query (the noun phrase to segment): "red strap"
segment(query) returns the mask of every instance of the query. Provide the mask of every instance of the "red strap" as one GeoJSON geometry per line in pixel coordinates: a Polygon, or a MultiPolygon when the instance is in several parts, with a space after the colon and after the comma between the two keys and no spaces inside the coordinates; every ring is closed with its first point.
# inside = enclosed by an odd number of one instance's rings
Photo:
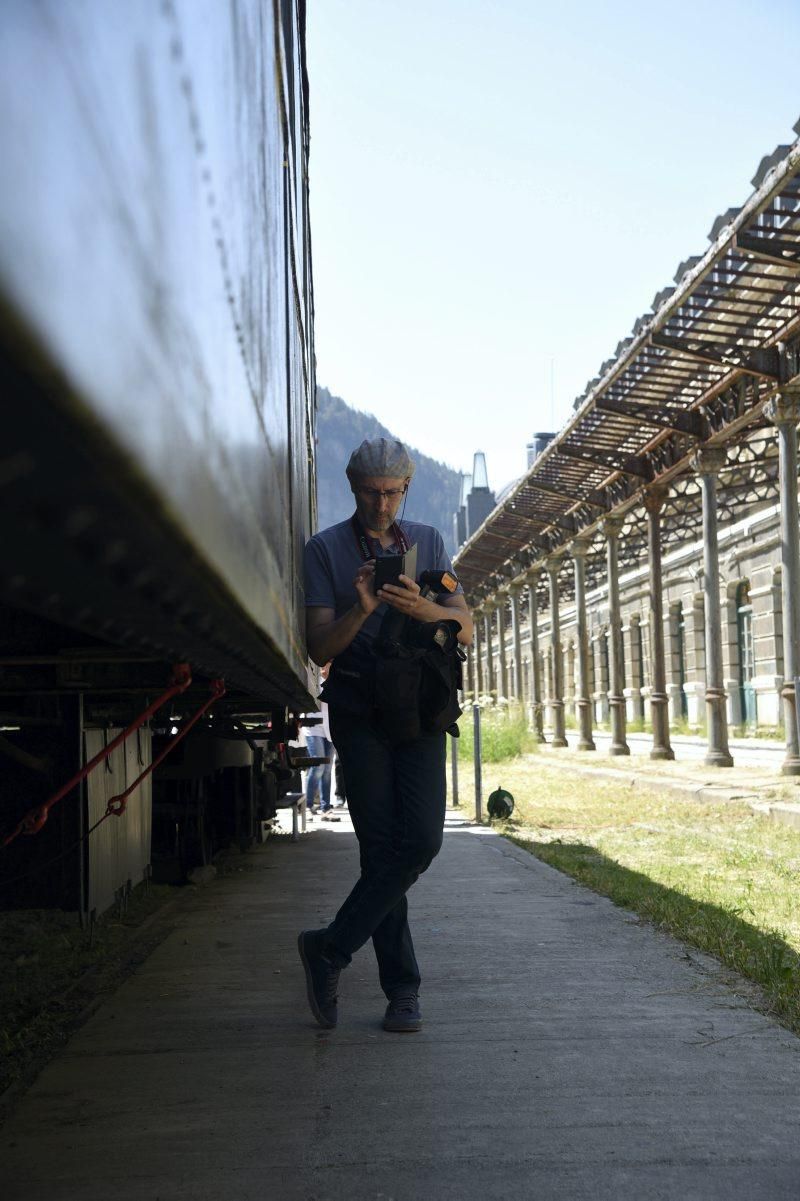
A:
{"type": "Polygon", "coordinates": [[[113,815],[122,817],[126,808],[127,800],[132,793],[149,774],[154,771],[173,749],[188,733],[197,722],[208,710],[214,702],[224,696],[226,691],[224,680],[218,679],[211,683],[211,696],[192,716],[182,727],[178,733],[125,791],[111,798],[108,802],[105,817],[113,815]]]}
{"type": "Polygon", "coordinates": [[[85,778],[122,743],[139,728],[160,708],[170,699],[186,690],[192,683],[191,670],[188,664],[182,663],[174,667],[171,685],[152,703],[124,730],[106,746],[89,762],[44,803],[31,809],[25,814],[16,827],[0,844],[0,849],[4,849],[20,834],[32,835],[38,833],[46,822],[51,808],[62,799],[85,778]]]}

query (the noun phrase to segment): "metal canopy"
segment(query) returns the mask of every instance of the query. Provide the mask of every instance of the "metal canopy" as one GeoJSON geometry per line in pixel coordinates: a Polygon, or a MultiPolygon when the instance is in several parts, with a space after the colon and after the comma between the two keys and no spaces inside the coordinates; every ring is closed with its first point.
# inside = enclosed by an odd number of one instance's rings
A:
{"type": "MultiPolygon", "coordinates": [[[[777,447],[761,413],[768,396],[800,371],[800,139],[763,159],[753,183],[756,189],[745,205],[718,218],[709,235],[713,244],[704,256],[687,260],[677,271],[675,287],[665,288],[575,403],[575,415],[458,552],[454,565],[470,601],[475,605],[581,535],[591,544],[586,572],[589,585],[605,577],[604,543],[600,522],[613,512],[626,517],[619,545],[622,568],[641,559],[647,547],[642,503],[648,484],[671,484],[661,520],[665,550],[700,532],[700,491],[688,472],[691,455],[702,445],[727,446],[729,459],[719,479],[720,519],[733,520],[748,508],[777,498],[777,447]]],[[[571,573],[565,572],[561,591],[572,593],[571,573]]]]}

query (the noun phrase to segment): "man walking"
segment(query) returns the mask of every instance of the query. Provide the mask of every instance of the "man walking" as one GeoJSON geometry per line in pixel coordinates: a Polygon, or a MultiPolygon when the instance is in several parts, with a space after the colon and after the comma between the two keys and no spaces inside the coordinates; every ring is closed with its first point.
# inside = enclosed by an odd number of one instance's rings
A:
{"type": "Polygon", "coordinates": [[[388,1002],[383,1024],[386,1031],[416,1031],[422,1026],[418,999],[420,975],[407,918],[407,891],[441,848],[445,809],[445,733],[423,732],[411,741],[396,742],[380,723],[373,702],[374,644],[387,606],[416,623],[455,620],[460,626],[458,642],[471,642],[472,622],[461,589],[439,600],[422,596],[417,581],[403,574],[397,583],[374,590],[375,559],[401,553],[417,545],[417,572],[452,569],[439,532],[427,525],[396,519],[415,468],[402,442],[380,438],[364,441],[351,456],[346,470],[357,508],[351,518],[315,535],[306,546],[305,569],[308,650],[318,665],[334,660],[322,696],[328,702],[331,736],[342,765],[349,809],[359,843],[361,876],[328,927],[302,933],[298,940],[312,1012],[323,1029],[336,1026],[338,977],[355,952],[372,937],[382,987],[388,1002]]]}

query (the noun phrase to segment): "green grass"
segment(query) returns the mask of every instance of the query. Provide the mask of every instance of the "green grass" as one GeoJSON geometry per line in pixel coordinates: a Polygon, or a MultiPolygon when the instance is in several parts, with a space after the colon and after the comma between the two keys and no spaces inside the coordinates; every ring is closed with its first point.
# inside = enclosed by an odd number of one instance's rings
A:
{"type": "MultiPolygon", "coordinates": [[[[481,709],[481,755],[483,763],[497,763],[516,758],[527,753],[533,753],[536,749],[535,737],[528,727],[527,715],[524,707],[517,704],[487,707],[481,709]]],[[[473,721],[472,710],[468,709],[459,720],[460,737],[458,741],[458,760],[468,765],[473,763],[473,721]]]]}
{"type": "Polygon", "coordinates": [[[683,716],[673,719],[670,723],[670,731],[675,734],[687,736],[691,736],[706,737],[706,725],[704,720],[697,723],[690,723],[687,717],[683,716]]]}
{"type": "Polygon", "coordinates": [[[800,1034],[800,906],[796,903],[800,884],[800,833],[755,814],[746,806],[735,804],[712,806],[625,788],[594,778],[590,780],[546,764],[540,758],[499,763],[483,776],[485,795],[500,783],[516,797],[515,813],[503,829],[518,845],[663,930],[713,956],[762,987],[765,1007],[800,1034]]]}

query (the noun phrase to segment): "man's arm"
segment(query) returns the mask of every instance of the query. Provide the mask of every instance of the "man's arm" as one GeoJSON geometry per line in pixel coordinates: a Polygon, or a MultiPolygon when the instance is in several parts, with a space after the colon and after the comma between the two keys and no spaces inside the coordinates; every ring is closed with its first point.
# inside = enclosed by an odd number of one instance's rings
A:
{"type": "Polygon", "coordinates": [[[472,616],[469,611],[463,594],[459,593],[445,597],[436,607],[447,610],[444,620],[453,619],[460,621],[461,625],[461,630],[457,641],[468,646],[472,643],[474,628],[472,616]]]}
{"type": "Polygon", "coordinates": [[[339,619],[335,619],[335,610],[321,607],[311,607],[306,610],[306,637],[309,656],[318,666],[323,666],[345,650],[351,643],[361,628],[367,616],[357,603],[339,619]]]}
{"type": "Polygon", "coordinates": [[[310,658],[319,666],[323,666],[342,652],[351,644],[366,620],[381,602],[372,592],[372,578],[374,574],[374,562],[368,562],[360,568],[354,580],[358,600],[347,612],[336,620],[334,608],[315,606],[306,608],[306,639],[310,658]]]}

